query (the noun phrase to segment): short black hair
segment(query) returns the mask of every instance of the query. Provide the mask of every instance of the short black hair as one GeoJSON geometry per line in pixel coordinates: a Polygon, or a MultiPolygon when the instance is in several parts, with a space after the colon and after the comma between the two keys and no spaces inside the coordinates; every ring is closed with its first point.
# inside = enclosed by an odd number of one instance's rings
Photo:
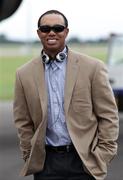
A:
{"type": "Polygon", "coordinates": [[[40,16],[38,22],[38,29],[40,26],[40,22],[43,16],[47,15],[48,14],[58,14],[62,16],[64,20],[65,26],[66,27],[68,27],[68,21],[64,14],[57,10],[50,10],[48,11],[47,11],[40,16]]]}

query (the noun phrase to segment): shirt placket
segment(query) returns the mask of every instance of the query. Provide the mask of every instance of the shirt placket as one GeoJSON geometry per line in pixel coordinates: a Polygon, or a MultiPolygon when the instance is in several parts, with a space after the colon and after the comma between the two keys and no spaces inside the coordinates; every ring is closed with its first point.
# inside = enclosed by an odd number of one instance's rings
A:
{"type": "Polygon", "coordinates": [[[50,66],[50,75],[49,73],[50,77],[50,83],[52,91],[52,96],[53,94],[52,98],[52,102],[51,111],[53,112],[52,117],[52,122],[51,126],[55,125],[56,121],[57,122],[59,114],[60,109],[59,105],[58,94],[57,96],[58,91],[57,86],[56,72],[58,68],[56,64],[52,63],[50,66]]]}

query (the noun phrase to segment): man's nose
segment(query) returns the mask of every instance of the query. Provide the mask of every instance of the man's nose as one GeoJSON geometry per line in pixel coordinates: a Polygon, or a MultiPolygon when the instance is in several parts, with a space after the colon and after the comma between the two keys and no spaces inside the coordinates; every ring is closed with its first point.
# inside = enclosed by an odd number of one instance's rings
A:
{"type": "Polygon", "coordinates": [[[52,29],[49,33],[50,34],[54,34],[52,35],[56,34],[52,29]]]}

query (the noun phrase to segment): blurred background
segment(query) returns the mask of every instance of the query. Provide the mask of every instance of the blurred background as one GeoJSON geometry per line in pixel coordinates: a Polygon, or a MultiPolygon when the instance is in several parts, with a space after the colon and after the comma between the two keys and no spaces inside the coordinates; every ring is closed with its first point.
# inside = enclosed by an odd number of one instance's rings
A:
{"type": "Polygon", "coordinates": [[[120,125],[120,133],[118,141],[119,145],[118,155],[112,162],[109,168],[108,173],[107,180],[122,180],[123,174],[122,168],[123,166],[123,143],[122,139],[123,135],[123,77],[122,73],[123,69],[123,21],[122,0],[105,0],[101,1],[97,0],[89,1],[91,0],[79,0],[75,1],[67,0],[47,0],[43,1],[39,0],[0,0],[0,180],[33,180],[32,176],[26,177],[20,177],[19,172],[23,163],[21,159],[21,153],[19,149],[19,143],[16,130],[14,125],[12,108],[13,104],[13,100],[15,76],[16,69],[23,64],[35,57],[40,55],[41,47],[42,47],[36,33],[38,19],[41,14],[50,9],[56,9],[64,13],[68,19],[70,32],[67,39],[67,43],[71,49],[87,54],[100,59],[105,62],[109,70],[109,79],[113,89],[119,109],[120,125]]]}

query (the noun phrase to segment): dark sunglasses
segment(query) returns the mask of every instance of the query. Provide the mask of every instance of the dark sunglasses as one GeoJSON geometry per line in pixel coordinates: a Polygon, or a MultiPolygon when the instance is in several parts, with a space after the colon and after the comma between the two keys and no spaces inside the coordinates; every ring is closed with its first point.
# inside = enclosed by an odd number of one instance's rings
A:
{"type": "Polygon", "coordinates": [[[40,25],[38,29],[42,32],[45,33],[49,33],[51,30],[56,33],[58,33],[64,31],[65,27],[66,26],[60,25],[56,25],[52,26],[46,25],[42,25],[41,27],[40,25]]]}

